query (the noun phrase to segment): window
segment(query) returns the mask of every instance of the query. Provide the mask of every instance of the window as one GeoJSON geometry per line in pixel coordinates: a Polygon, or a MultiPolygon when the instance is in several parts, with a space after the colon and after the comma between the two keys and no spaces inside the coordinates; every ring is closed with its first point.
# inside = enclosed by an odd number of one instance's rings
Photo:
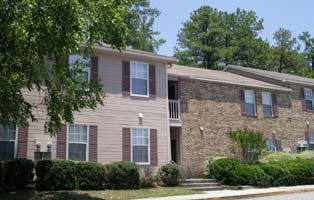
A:
{"type": "Polygon", "coordinates": [[[131,64],[131,94],[135,96],[148,96],[148,65],[147,63],[135,62],[132,61],[131,64]]]}
{"type": "Polygon", "coordinates": [[[134,162],[144,164],[148,164],[149,162],[149,140],[148,129],[138,128],[132,128],[132,136],[131,140],[132,146],[132,162],[134,162]]]}
{"type": "Polygon", "coordinates": [[[245,113],[248,115],[256,115],[255,97],[255,95],[254,90],[246,90],[244,91],[245,101],[245,113]]]}
{"type": "Polygon", "coordinates": [[[304,88],[304,98],[305,102],[306,110],[313,110],[314,108],[313,102],[313,98],[312,89],[304,88]]]}
{"type": "Polygon", "coordinates": [[[88,82],[90,81],[90,75],[91,71],[90,66],[90,58],[85,58],[81,55],[75,54],[69,56],[69,64],[72,71],[77,80],[84,80],[88,82]]]}
{"type": "Polygon", "coordinates": [[[314,132],[309,132],[309,147],[307,147],[311,150],[314,150],[314,132]]]}
{"type": "Polygon", "coordinates": [[[274,152],[275,150],[275,141],[272,139],[268,140],[266,140],[266,151],[274,152]]]}
{"type": "Polygon", "coordinates": [[[68,140],[67,138],[68,144],[68,152],[67,157],[69,160],[80,161],[87,161],[87,146],[88,136],[87,131],[88,133],[88,129],[87,125],[68,125],[68,140]]]}
{"type": "Polygon", "coordinates": [[[262,98],[263,110],[264,116],[271,116],[273,115],[272,100],[272,96],[270,92],[262,92],[262,98]]]}
{"type": "Polygon", "coordinates": [[[4,126],[0,124],[0,161],[9,160],[10,160],[14,159],[15,155],[15,151],[16,133],[16,127],[14,126],[4,127],[4,126]]]}

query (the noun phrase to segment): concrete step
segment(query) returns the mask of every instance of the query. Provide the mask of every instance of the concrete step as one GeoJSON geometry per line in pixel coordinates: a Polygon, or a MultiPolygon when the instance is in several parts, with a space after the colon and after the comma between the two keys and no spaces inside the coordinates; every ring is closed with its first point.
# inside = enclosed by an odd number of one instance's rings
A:
{"type": "Polygon", "coordinates": [[[215,182],[202,182],[204,183],[200,182],[202,183],[196,182],[193,182],[189,183],[183,183],[181,184],[182,186],[191,188],[194,187],[207,187],[216,186],[220,186],[220,184],[215,182]]]}
{"type": "Polygon", "coordinates": [[[214,179],[183,179],[179,181],[182,183],[214,183],[217,181],[214,179]]]}
{"type": "Polygon", "coordinates": [[[209,187],[194,187],[188,188],[188,189],[200,191],[215,191],[222,190],[224,189],[220,186],[209,186],[211,187],[207,186],[209,187]]]}

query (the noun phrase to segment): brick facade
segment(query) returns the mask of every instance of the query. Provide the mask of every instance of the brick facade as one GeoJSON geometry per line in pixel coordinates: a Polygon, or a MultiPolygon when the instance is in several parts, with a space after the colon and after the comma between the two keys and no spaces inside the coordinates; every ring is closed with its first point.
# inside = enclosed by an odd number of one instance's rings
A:
{"type": "Polygon", "coordinates": [[[245,127],[263,132],[265,139],[272,139],[272,130],[276,130],[276,139],[281,141],[282,148],[288,147],[291,148],[292,152],[296,152],[296,141],[305,139],[305,133],[308,129],[306,123],[307,120],[313,123],[309,128],[314,130],[314,118],[314,114],[302,110],[300,95],[300,89],[302,86],[291,84],[288,86],[294,90],[291,92],[275,90],[266,90],[254,88],[247,88],[235,85],[188,79],[179,79],[180,89],[182,129],[181,132],[181,164],[183,175],[187,177],[196,177],[202,175],[205,161],[217,156],[234,156],[230,147],[231,144],[226,132],[231,129],[236,129],[245,127]],[[240,93],[242,89],[255,89],[257,108],[257,117],[253,117],[241,116],[240,93]],[[261,91],[266,91],[275,92],[277,96],[278,108],[278,112],[279,116],[275,118],[263,116],[261,91]],[[291,121],[288,117],[290,111],[292,115],[291,121]],[[201,134],[200,127],[204,128],[203,134],[201,134]]]}

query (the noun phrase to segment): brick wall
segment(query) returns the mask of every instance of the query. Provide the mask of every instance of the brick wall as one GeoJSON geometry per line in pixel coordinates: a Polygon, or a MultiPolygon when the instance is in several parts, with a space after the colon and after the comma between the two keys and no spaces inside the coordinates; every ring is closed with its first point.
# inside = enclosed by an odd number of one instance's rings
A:
{"type": "Polygon", "coordinates": [[[194,177],[202,175],[205,161],[217,156],[236,156],[231,152],[230,141],[226,134],[229,129],[236,129],[245,127],[263,132],[265,139],[272,139],[272,130],[276,130],[276,139],[281,140],[282,148],[289,147],[294,152],[296,152],[296,141],[305,139],[305,131],[307,130],[306,121],[312,122],[314,131],[314,114],[302,111],[300,96],[300,86],[291,84],[289,85],[293,90],[293,92],[270,91],[277,93],[278,108],[279,118],[263,118],[261,91],[266,91],[268,90],[255,89],[257,106],[257,118],[251,117],[241,116],[239,90],[244,89],[253,89],[233,85],[194,80],[180,79],[180,86],[181,89],[180,94],[182,110],[181,119],[182,117],[181,154],[183,175],[187,177],[194,177]],[[291,110],[293,119],[289,120],[287,116],[291,110]],[[202,136],[200,127],[205,128],[202,136]]]}

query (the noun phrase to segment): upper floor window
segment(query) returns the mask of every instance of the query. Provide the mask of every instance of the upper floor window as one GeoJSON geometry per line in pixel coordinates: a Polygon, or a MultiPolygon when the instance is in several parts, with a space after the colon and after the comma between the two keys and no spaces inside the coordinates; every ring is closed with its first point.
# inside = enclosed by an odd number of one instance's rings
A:
{"type": "Polygon", "coordinates": [[[148,96],[148,64],[146,63],[136,62],[132,61],[131,64],[131,95],[138,96],[148,96]]]}
{"type": "Polygon", "coordinates": [[[72,124],[74,125],[68,125],[68,148],[67,155],[69,160],[82,161],[87,161],[87,143],[88,139],[87,134],[87,129],[88,129],[87,125],[76,125],[72,124]]]}
{"type": "Polygon", "coordinates": [[[306,88],[304,88],[304,98],[305,102],[306,110],[312,110],[314,109],[314,105],[313,98],[312,89],[306,88]]]}
{"type": "Polygon", "coordinates": [[[69,56],[69,64],[73,72],[76,79],[85,81],[89,82],[90,80],[91,69],[90,66],[90,58],[85,58],[81,55],[75,54],[69,56]]]}
{"type": "Polygon", "coordinates": [[[272,101],[272,96],[270,92],[262,92],[262,100],[263,110],[264,116],[272,116],[273,114],[273,110],[272,106],[273,108],[272,101]]]}
{"type": "Polygon", "coordinates": [[[9,160],[10,160],[14,159],[15,153],[16,134],[16,127],[14,126],[4,126],[0,124],[0,161],[9,160]]]}
{"type": "Polygon", "coordinates": [[[132,128],[132,136],[131,140],[132,146],[132,162],[140,163],[143,164],[148,164],[149,162],[149,138],[148,129],[144,128],[132,128]]]}
{"type": "Polygon", "coordinates": [[[256,109],[255,94],[254,90],[246,90],[244,91],[245,105],[245,111],[246,115],[256,115],[256,109]]]}

